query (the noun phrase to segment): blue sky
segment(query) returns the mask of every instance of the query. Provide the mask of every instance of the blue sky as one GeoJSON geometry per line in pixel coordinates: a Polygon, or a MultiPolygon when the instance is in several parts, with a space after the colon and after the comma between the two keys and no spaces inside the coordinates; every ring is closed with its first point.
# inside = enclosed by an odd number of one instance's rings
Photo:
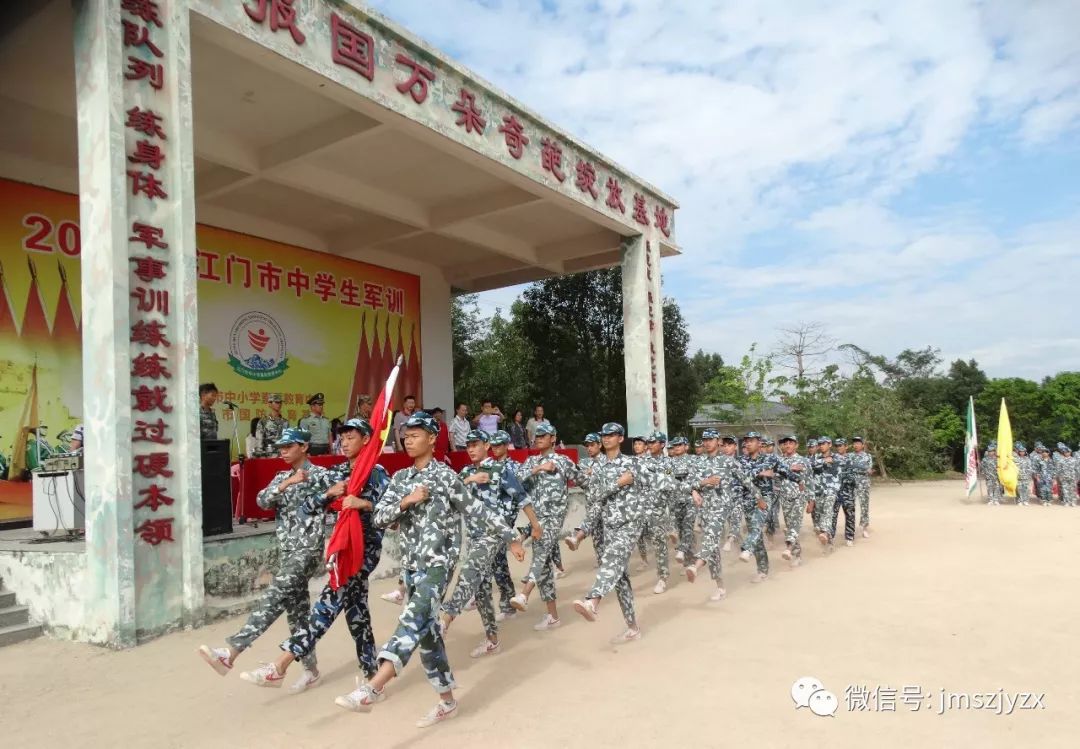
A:
{"type": "MultiPolygon", "coordinates": [[[[549,0],[377,0],[373,5],[535,110],[680,200],[676,234],[685,254],[664,262],[665,294],[678,300],[691,328],[692,344],[736,360],[755,342],[768,351],[785,325],[818,321],[838,340],[892,356],[904,348],[939,347],[946,359],[975,357],[992,376],[1042,376],[1080,367],[1080,58],[1080,0],[975,0],[709,2],[705,0],[593,0],[584,3],[549,0]]],[[[518,290],[506,289],[481,295],[485,310],[508,306],[518,290]]]]}

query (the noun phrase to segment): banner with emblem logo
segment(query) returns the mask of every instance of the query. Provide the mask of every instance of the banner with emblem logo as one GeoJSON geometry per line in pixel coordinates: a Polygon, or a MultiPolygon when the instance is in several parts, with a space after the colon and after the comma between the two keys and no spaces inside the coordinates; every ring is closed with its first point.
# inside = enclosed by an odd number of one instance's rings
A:
{"type": "MultiPolygon", "coordinates": [[[[317,391],[326,394],[325,415],[328,419],[356,413],[355,400],[359,394],[377,395],[398,356],[404,357],[398,393],[421,396],[420,279],[417,275],[200,224],[197,228],[200,380],[215,382],[224,399],[236,403],[237,410],[219,409],[220,437],[231,439],[235,422],[241,445],[251,429],[251,421],[265,414],[267,394],[281,393],[283,415],[293,424],[308,413],[307,399],[317,391]]],[[[71,430],[81,422],[82,400],[79,201],[77,196],[0,178],[0,477],[13,463],[33,468],[40,456],[66,449],[71,430]],[[30,397],[35,398],[40,429],[18,443],[33,446],[33,453],[12,461],[18,433],[29,428],[18,423],[30,397]],[[30,385],[36,365],[36,397],[30,385]]],[[[30,485],[9,474],[0,483],[0,521],[30,516],[30,485]]],[[[132,301],[132,320],[138,317],[137,300],[132,301]]]]}

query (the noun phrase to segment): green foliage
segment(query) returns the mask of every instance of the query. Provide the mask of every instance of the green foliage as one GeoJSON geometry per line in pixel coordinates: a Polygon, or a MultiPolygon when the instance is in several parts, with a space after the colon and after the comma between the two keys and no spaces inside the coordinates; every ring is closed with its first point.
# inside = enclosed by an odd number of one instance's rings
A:
{"type": "Polygon", "coordinates": [[[674,434],[687,434],[689,430],[689,421],[694,414],[701,397],[702,383],[699,379],[698,372],[687,355],[690,337],[688,327],[676,302],[670,299],[665,299],[663,305],[664,359],[667,398],[666,402],[669,433],[674,434]]]}

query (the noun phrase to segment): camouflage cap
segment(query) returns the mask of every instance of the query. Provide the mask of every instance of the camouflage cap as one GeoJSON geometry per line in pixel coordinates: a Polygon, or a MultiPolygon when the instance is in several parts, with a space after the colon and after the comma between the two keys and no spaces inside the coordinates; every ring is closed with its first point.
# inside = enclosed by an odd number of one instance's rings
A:
{"type": "Polygon", "coordinates": [[[405,429],[413,429],[418,428],[423,429],[433,434],[438,434],[439,430],[438,422],[431,415],[425,411],[415,411],[404,424],[405,429]]]}
{"type": "Polygon", "coordinates": [[[811,438],[806,442],[807,447],[816,447],[818,444],[818,440],[815,438],[811,438]]]}
{"type": "Polygon", "coordinates": [[[840,437],[835,440],[835,444],[839,446],[842,445],[846,446],[847,445],[847,441],[844,437],[840,437]]]}
{"type": "Polygon", "coordinates": [[[600,443],[600,436],[596,433],[589,433],[584,436],[583,440],[583,444],[596,444],[600,443]]]}
{"type": "Polygon", "coordinates": [[[535,429],[534,436],[556,436],[557,432],[556,428],[551,423],[540,423],[535,429]]]}
{"type": "Polygon", "coordinates": [[[753,431],[748,431],[743,439],[761,439],[760,433],[753,431]]]}
{"type": "Polygon", "coordinates": [[[1021,451],[1026,451],[1026,448],[1023,442],[1017,440],[1014,444],[1014,450],[1021,451]]]}
{"type": "Polygon", "coordinates": [[[355,417],[347,420],[339,427],[339,431],[354,430],[359,432],[364,435],[369,436],[373,435],[373,428],[366,419],[355,417]]]}
{"type": "Polygon", "coordinates": [[[764,436],[760,439],[763,445],[768,446],[774,445],[774,442],[772,438],[768,436],[764,436]]]}
{"type": "Polygon", "coordinates": [[[864,441],[863,437],[859,436],[854,436],[850,439],[852,444],[857,443],[863,443],[864,441]]]}
{"type": "Polygon", "coordinates": [[[72,439],[82,442],[84,441],[84,424],[80,424],[75,427],[72,433],[72,439]]]}
{"type": "Polygon", "coordinates": [[[702,431],[701,436],[702,440],[712,440],[721,438],[718,431],[714,429],[706,429],[702,431]]]}
{"type": "Polygon", "coordinates": [[[823,435],[818,438],[817,443],[820,444],[828,443],[828,444],[832,445],[832,440],[828,435],[823,435]]]}
{"type": "Polygon", "coordinates": [[[267,403],[283,403],[283,396],[279,393],[269,393],[267,396],[267,403]]]}
{"type": "Polygon", "coordinates": [[[1062,442],[1058,442],[1056,447],[1057,451],[1062,453],[1067,452],[1071,452],[1071,448],[1066,444],[1062,442]]]}
{"type": "Polygon", "coordinates": [[[668,436],[663,432],[658,430],[653,432],[651,436],[653,440],[658,442],[667,443],[668,441],[668,436]]]}
{"type": "Polygon", "coordinates": [[[679,446],[688,445],[689,443],[686,437],[680,435],[673,438],[669,441],[669,446],[674,447],[679,446]]]}
{"type": "Polygon", "coordinates": [[[311,433],[305,430],[295,427],[289,427],[284,429],[280,437],[274,444],[275,447],[282,447],[293,444],[305,444],[311,441],[311,433]]]}
{"type": "Polygon", "coordinates": [[[466,443],[478,442],[489,443],[492,437],[485,430],[479,429],[472,429],[466,436],[466,443]]]}
{"type": "Polygon", "coordinates": [[[779,440],[780,443],[789,442],[794,442],[798,443],[798,439],[796,435],[792,434],[786,434],[781,436],[779,440]]]}
{"type": "Polygon", "coordinates": [[[599,432],[600,436],[610,436],[612,435],[625,436],[625,430],[623,426],[616,422],[606,422],[601,428],[599,432]]]}
{"type": "Polygon", "coordinates": [[[512,441],[509,433],[503,430],[498,430],[490,436],[489,444],[493,446],[505,445],[509,445],[512,441]]]}
{"type": "Polygon", "coordinates": [[[694,441],[694,447],[700,447],[703,445],[703,441],[700,439],[694,441]]]}
{"type": "Polygon", "coordinates": [[[995,441],[989,441],[987,445],[987,449],[992,449],[996,450],[997,446],[997,442],[995,441]]]}

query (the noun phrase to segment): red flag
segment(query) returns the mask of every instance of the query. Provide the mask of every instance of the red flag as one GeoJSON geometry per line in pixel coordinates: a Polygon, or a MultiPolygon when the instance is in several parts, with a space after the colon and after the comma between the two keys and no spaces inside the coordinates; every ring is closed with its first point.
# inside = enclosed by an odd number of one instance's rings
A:
{"type": "MultiPolygon", "coordinates": [[[[364,555],[363,528],[358,511],[351,509],[341,509],[341,498],[330,504],[331,509],[341,511],[327,547],[327,568],[329,572],[329,582],[331,589],[336,590],[362,569],[364,555]]],[[[399,357],[374,405],[370,422],[373,432],[372,438],[363,449],[354,463],[348,483],[346,495],[359,497],[382,450],[382,441],[378,438],[388,417],[388,408],[401,364],[399,357]]]]}

